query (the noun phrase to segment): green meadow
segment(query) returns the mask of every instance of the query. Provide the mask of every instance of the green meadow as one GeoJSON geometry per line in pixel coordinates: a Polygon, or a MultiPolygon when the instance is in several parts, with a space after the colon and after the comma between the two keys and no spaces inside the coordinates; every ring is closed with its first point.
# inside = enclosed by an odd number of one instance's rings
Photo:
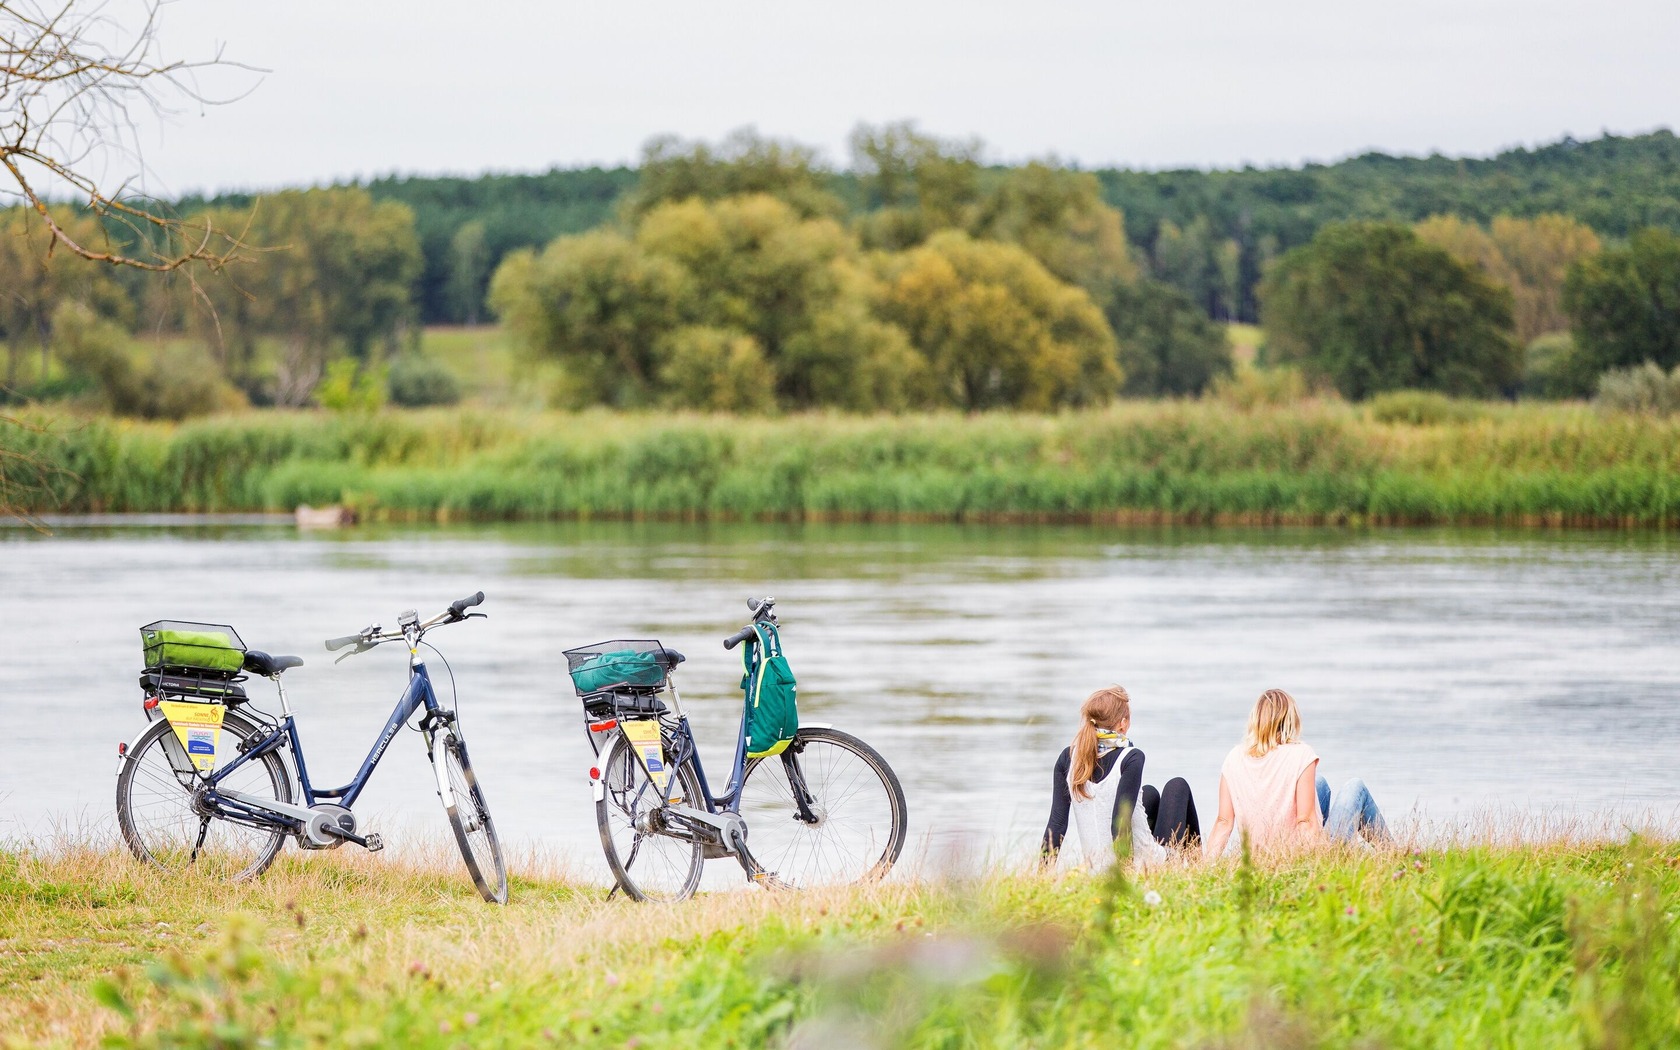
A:
{"type": "Polygon", "coordinates": [[[516,878],[507,908],[482,904],[455,863],[409,864],[346,854],[288,857],[255,884],[235,886],[155,875],[122,855],[80,849],[0,854],[0,1027],[10,1045],[210,1048],[364,1046],[456,1047],[605,1046],[1101,1047],[1296,1048],[1478,1047],[1652,1048],[1680,1043],[1680,852],[1673,843],[1633,839],[1614,844],[1559,840],[1543,844],[1323,854],[1278,867],[1232,864],[1126,877],[1008,871],[920,880],[901,876],[883,885],[824,893],[720,893],[675,906],[638,905],[551,874],[516,878]]]}

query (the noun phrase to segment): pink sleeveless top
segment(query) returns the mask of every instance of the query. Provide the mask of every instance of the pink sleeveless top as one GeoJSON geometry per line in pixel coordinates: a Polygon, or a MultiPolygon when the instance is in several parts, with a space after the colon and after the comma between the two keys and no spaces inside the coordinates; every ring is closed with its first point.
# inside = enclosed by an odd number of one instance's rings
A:
{"type": "Polygon", "coordinates": [[[1235,825],[1231,839],[1232,849],[1238,850],[1242,832],[1247,830],[1252,850],[1259,851],[1284,849],[1293,844],[1295,823],[1295,789],[1301,775],[1318,757],[1309,745],[1297,742],[1279,745],[1261,758],[1249,755],[1246,745],[1240,744],[1229,753],[1223,762],[1221,772],[1235,812],[1235,825]]]}

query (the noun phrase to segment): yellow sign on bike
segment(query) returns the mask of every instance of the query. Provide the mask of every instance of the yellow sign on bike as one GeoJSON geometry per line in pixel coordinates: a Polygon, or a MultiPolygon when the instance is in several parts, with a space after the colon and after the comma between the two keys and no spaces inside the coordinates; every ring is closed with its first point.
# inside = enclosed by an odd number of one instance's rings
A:
{"type": "Polygon", "coordinates": [[[624,721],[620,723],[625,735],[647,771],[650,780],[661,793],[665,791],[668,775],[664,760],[659,723],[658,719],[624,721]]]}
{"type": "Polygon", "coordinates": [[[214,771],[217,748],[225,710],[224,706],[218,703],[187,702],[166,700],[160,702],[159,707],[196,769],[203,774],[214,771]]]}

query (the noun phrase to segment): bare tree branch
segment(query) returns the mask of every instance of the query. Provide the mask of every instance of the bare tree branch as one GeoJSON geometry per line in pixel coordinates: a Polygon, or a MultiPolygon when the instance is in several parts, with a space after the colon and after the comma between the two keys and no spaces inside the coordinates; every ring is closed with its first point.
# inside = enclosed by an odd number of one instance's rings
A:
{"type": "Polygon", "coordinates": [[[234,101],[256,85],[228,97],[212,97],[201,88],[199,73],[214,69],[262,72],[227,59],[220,50],[202,61],[164,58],[157,37],[162,0],[134,0],[130,18],[120,18],[109,0],[0,0],[0,201],[8,197],[37,213],[49,233],[48,253],[60,247],[90,261],[157,272],[172,272],[196,263],[221,271],[245,246],[239,233],[216,228],[209,220],[180,220],[159,202],[131,190],[131,183],[144,169],[138,139],[137,107],[166,116],[183,104],[201,107],[234,101]],[[105,244],[95,244],[71,235],[54,210],[70,206],[87,208],[105,221],[105,244]],[[113,244],[111,225],[132,234],[133,249],[113,244]],[[108,169],[119,161],[133,170],[113,180],[108,169]]]}
{"type": "MultiPolygon", "coordinates": [[[[144,173],[136,113],[169,116],[180,106],[204,107],[234,101],[256,86],[219,99],[201,88],[200,74],[211,69],[263,72],[227,59],[221,50],[199,61],[164,57],[157,35],[163,0],[0,0],[0,204],[20,204],[38,216],[47,236],[46,256],[60,248],[94,263],[162,273],[179,272],[188,280],[196,300],[211,304],[196,276],[201,267],[217,273],[250,249],[243,240],[249,225],[238,231],[218,228],[210,216],[183,221],[159,201],[132,189],[144,173]],[[71,233],[73,210],[89,210],[101,221],[93,234],[71,233]]],[[[0,414],[0,514],[23,517],[42,505],[54,476],[62,473],[31,452],[27,436],[42,429],[29,421],[0,414]]]]}

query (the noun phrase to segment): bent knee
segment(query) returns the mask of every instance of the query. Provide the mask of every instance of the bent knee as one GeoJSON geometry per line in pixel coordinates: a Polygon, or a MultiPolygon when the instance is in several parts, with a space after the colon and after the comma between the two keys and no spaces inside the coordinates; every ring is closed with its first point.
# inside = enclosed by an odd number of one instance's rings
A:
{"type": "Polygon", "coordinates": [[[1365,782],[1361,778],[1355,777],[1346,781],[1342,788],[1342,792],[1369,794],[1369,790],[1365,782]]]}

